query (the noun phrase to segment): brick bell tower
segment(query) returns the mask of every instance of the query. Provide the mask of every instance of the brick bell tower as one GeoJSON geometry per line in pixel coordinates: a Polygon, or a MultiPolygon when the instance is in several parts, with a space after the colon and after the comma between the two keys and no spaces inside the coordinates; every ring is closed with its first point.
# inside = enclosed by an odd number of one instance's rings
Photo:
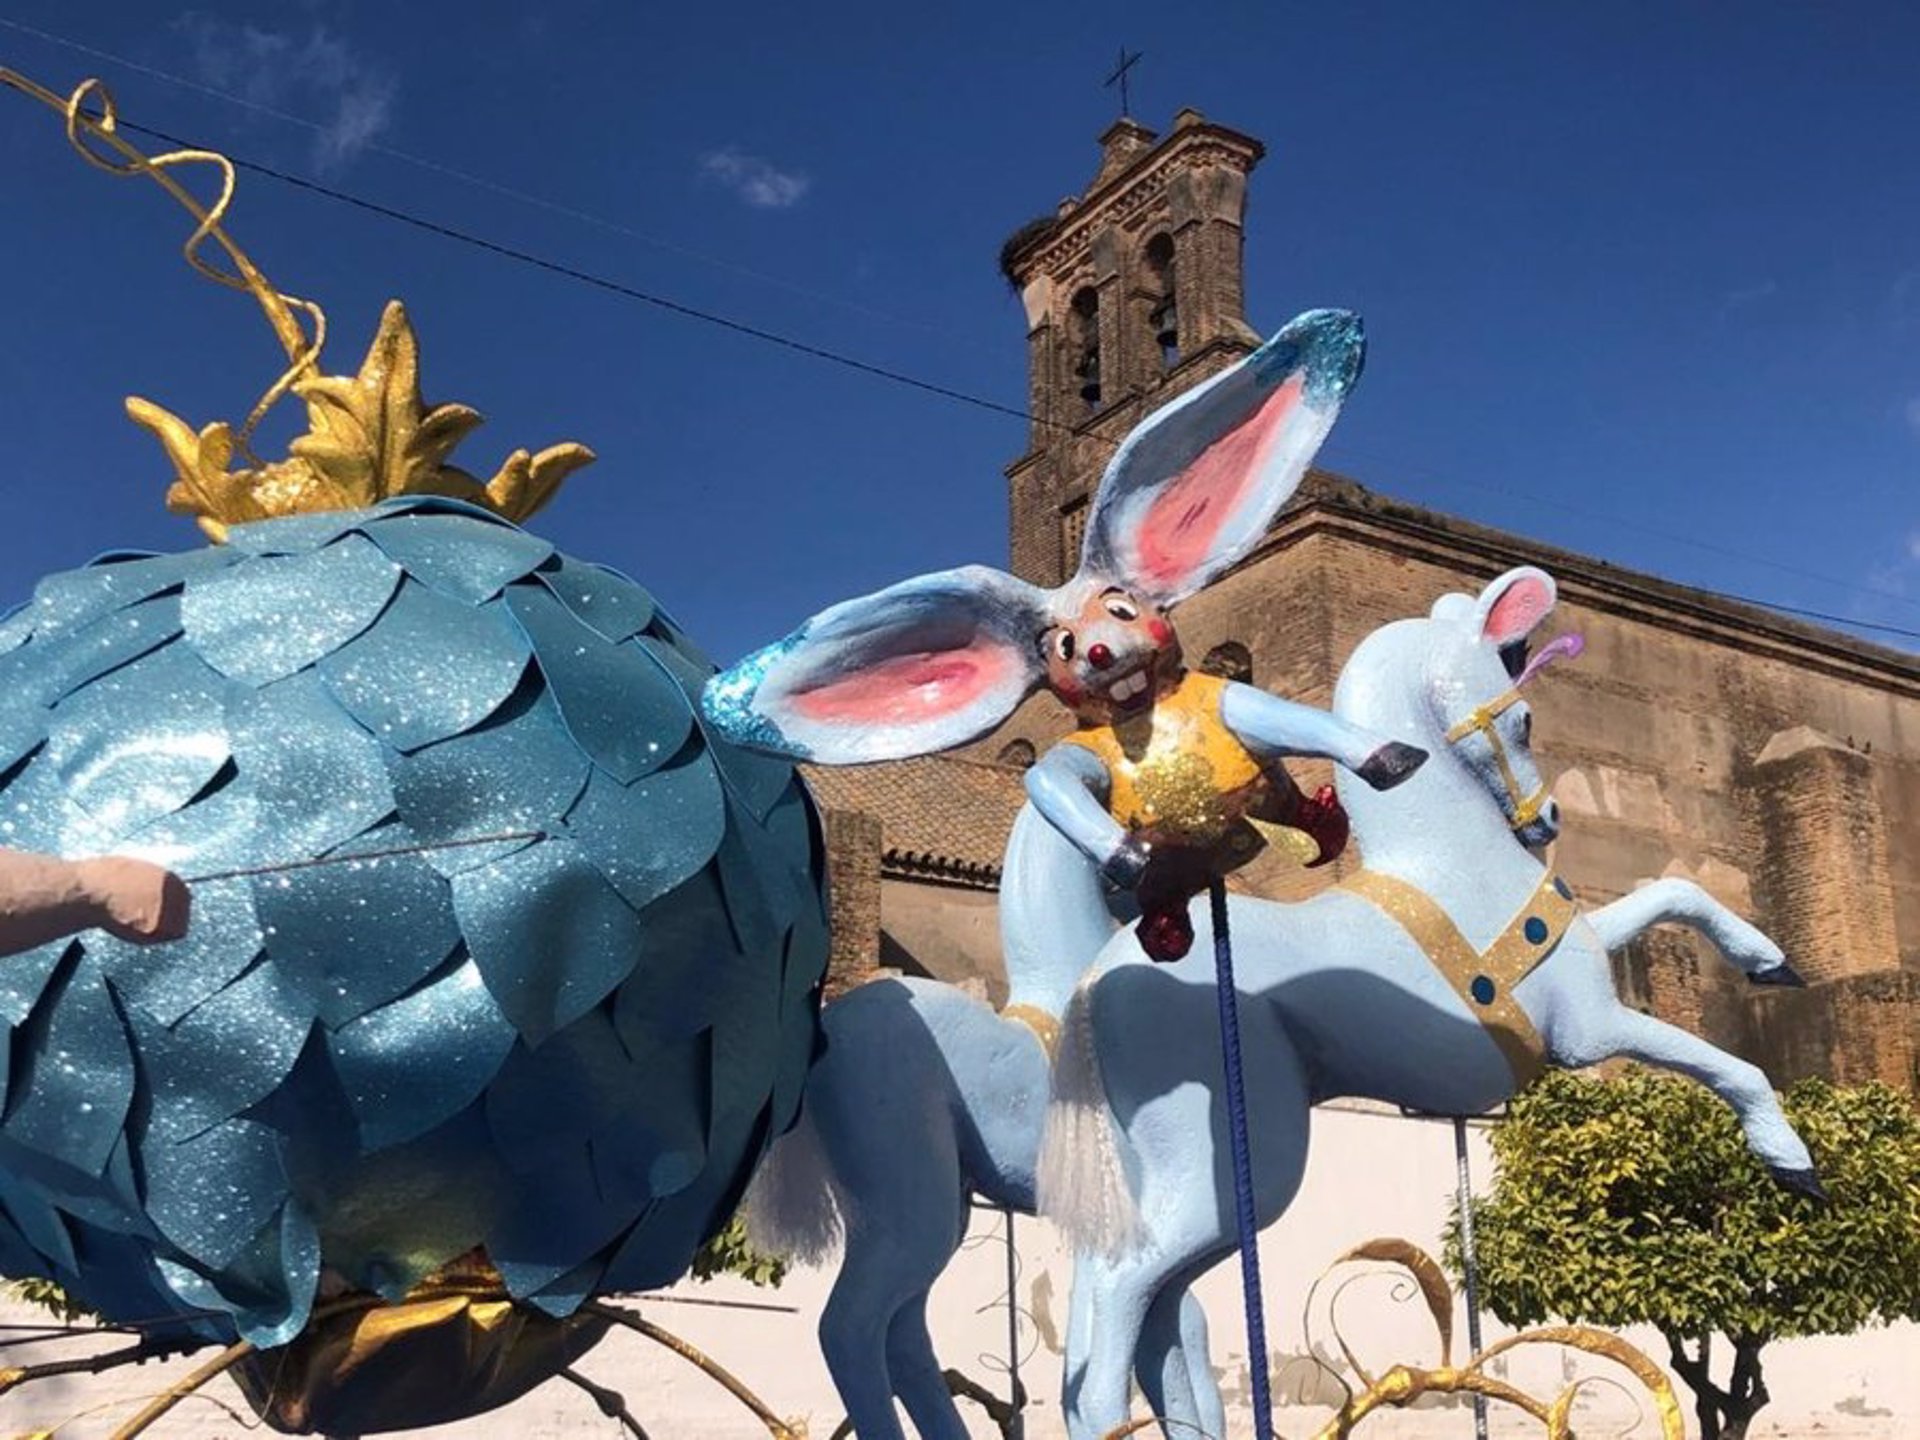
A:
{"type": "Polygon", "coordinates": [[[1043,587],[1060,584],[1076,568],[1089,500],[1109,456],[1135,424],[1153,409],[1251,352],[1260,342],[1243,317],[1242,229],[1247,175],[1265,153],[1260,142],[1185,109],[1165,138],[1124,116],[1102,134],[1100,168],[1086,191],[1015,233],[1002,247],[1001,269],[1022,297],[1028,330],[1030,435],[1028,452],[1008,467],[1012,572],[1043,587]]]}

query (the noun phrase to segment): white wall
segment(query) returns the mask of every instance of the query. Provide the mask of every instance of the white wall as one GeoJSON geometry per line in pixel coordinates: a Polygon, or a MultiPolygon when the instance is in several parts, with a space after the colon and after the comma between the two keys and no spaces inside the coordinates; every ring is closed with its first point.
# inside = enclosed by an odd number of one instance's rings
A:
{"type": "MultiPolygon", "coordinates": [[[[1306,1401],[1328,1388],[1306,1355],[1300,1313],[1307,1287],[1335,1255],[1368,1237],[1403,1236],[1438,1253],[1438,1236],[1453,1188],[1454,1160],[1449,1126],[1345,1109],[1320,1110],[1305,1188],[1290,1213],[1263,1236],[1262,1259],[1281,1436],[1310,1436],[1331,1412],[1306,1401]]],[[[1753,1436],[1861,1440],[1907,1440],[1920,1435],[1920,1327],[1909,1325],[1850,1337],[1775,1345],[1763,1357],[1772,1400],[1753,1436]]],[[[745,1380],[780,1415],[803,1421],[812,1440],[828,1436],[841,1415],[812,1336],[831,1273],[799,1272],[775,1293],[728,1281],[682,1287],[686,1297],[794,1305],[798,1313],[756,1313],[653,1301],[641,1302],[648,1317],[698,1345],[745,1380]]],[[[745,1440],[764,1431],[711,1382],[682,1361],[634,1335],[615,1335],[584,1359],[582,1373],[621,1392],[654,1440],[745,1440]]],[[[1004,1394],[1005,1378],[992,1368],[1005,1354],[1004,1250],[995,1233],[1001,1217],[983,1213],[971,1242],[935,1292],[934,1326],[943,1361],[1004,1394]]],[[[1060,1437],[1058,1335],[1063,1325],[1070,1268],[1047,1227],[1025,1218],[1017,1222],[1025,1376],[1035,1401],[1026,1425],[1029,1440],[1060,1437]]],[[[119,1403],[59,1432],[62,1440],[102,1436],[191,1361],[42,1383],[0,1400],[0,1437],[49,1428],[86,1406],[119,1403]]],[[[1393,1302],[1391,1281],[1355,1285],[1343,1303],[1344,1327],[1364,1362],[1432,1364],[1438,1358],[1422,1306],[1393,1302]]],[[[621,1434],[584,1394],[557,1380],[508,1409],[438,1434],[518,1440],[621,1434]]],[[[1250,1434],[1237,1268],[1230,1263],[1205,1279],[1201,1291],[1213,1323],[1216,1364],[1234,1408],[1237,1438],[1250,1434]]],[[[1360,1437],[1466,1439],[1474,1433],[1467,1408],[1449,1403],[1369,1420],[1360,1437]]],[[[1612,1368],[1555,1351],[1515,1363],[1508,1378],[1549,1399],[1570,1375],[1612,1368]]],[[[190,1404],[149,1433],[156,1437],[237,1437],[247,1432],[208,1403],[190,1404]]],[[[1597,1387],[1583,1410],[1593,1434],[1616,1434],[1632,1412],[1619,1393],[1597,1387]]],[[[1494,1410],[1494,1436],[1538,1435],[1539,1428],[1515,1413],[1494,1410]]],[[[0,1350],[0,1367],[74,1352],[0,1350]]],[[[1472,1153],[1477,1181],[1492,1173],[1478,1135],[1472,1153]]],[[[1665,1352],[1656,1334],[1631,1335],[1657,1361],[1665,1352]]],[[[224,1382],[211,1393],[238,1408],[238,1393],[224,1382]]],[[[975,1436],[999,1433],[969,1409],[975,1436]]],[[[0,1325],[33,1318],[0,1309],[0,1325]]],[[[1332,1346],[1323,1321],[1315,1336],[1332,1346]]]]}

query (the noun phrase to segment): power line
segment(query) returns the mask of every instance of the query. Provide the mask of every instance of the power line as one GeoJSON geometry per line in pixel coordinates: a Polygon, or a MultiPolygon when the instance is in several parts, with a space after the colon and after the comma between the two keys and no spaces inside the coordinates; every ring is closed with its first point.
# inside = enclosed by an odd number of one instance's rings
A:
{"type": "MultiPolygon", "coordinates": [[[[922,379],[684,303],[353,194],[277,168],[228,154],[227,158],[236,167],[449,240],[611,293],[847,368],[979,408],[1030,422],[1027,411],[922,379]]],[[[157,129],[120,119],[117,128],[182,148],[197,148],[196,143],[157,129]]]]}
{"type": "MultiPolygon", "coordinates": [[[[492,194],[630,239],[661,251],[853,313],[924,332],[937,332],[941,328],[929,320],[903,316],[814,288],[677,243],[582,208],[510,186],[502,182],[370,138],[359,149],[492,194]]],[[[330,135],[331,127],[314,119],[1,15],[0,27],[292,126],[321,138],[330,135]]]]}
{"type": "MultiPolygon", "coordinates": [[[[312,180],[270,165],[228,154],[235,167],[409,227],[609,293],[858,372],[993,413],[1064,432],[1073,432],[1077,427],[1031,415],[1028,411],[923,379],[696,307],[312,180]]],[[[1881,599],[1913,603],[1905,597],[1851,583],[1598,512],[1584,511],[1563,501],[1468,482],[1468,486],[1557,508],[1567,513],[1636,530],[1673,543],[1685,544],[1881,599]]],[[[1920,640],[1920,630],[1852,618],[1723,591],[1706,590],[1729,600],[1801,618],[1920,640]]],[[[118,127],[181,148],[204,148],[168,132],[121,119],[118,127]]]]}

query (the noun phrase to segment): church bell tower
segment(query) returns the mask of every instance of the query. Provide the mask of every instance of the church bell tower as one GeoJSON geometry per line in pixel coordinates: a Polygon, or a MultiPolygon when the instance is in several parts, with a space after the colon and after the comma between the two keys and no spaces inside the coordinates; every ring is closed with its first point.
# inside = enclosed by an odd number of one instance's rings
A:
{"type": "Polygon", "coordinates": [[[1088,189],[1015,233],[1002,248],[1001,269],[1022,297],[1028,330],[1030,432],[1027,453],[1009,467],[1011,570],[1032,583],[1054,587],[1075,570],[1089,500],[1109,456],[1130,430],[1150,411],[1253,351],[1260,341],[1244,319],[1242,229],[1247,175],[1265,152],[1259,141],[1181,110],[1164,140],[1131,118],[1120,118],[1101,136],[1101,164],[1088,189]]]}

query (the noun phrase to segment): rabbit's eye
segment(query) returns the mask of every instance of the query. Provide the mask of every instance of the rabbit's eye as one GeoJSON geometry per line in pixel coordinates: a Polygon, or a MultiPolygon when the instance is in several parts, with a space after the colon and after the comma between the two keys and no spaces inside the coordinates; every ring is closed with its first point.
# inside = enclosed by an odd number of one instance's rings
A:
{"type": "Polygon", "coordinates": [[[1139,607],[1131,600],[1123,596],[1116,595],[1108,597],[1105,601],[1105,607],[1109,615],[1124,622],[1132,622],[1139,618],[1139,607]]]}
{"type": "Polygon", "coordinates": [[[1055,657],[1064,662],[1072,661],[1076,652],[1076,644],[1074,633],[1063,629],[1054,631],[1051,640],[1051,651],[1055,657]]]}

